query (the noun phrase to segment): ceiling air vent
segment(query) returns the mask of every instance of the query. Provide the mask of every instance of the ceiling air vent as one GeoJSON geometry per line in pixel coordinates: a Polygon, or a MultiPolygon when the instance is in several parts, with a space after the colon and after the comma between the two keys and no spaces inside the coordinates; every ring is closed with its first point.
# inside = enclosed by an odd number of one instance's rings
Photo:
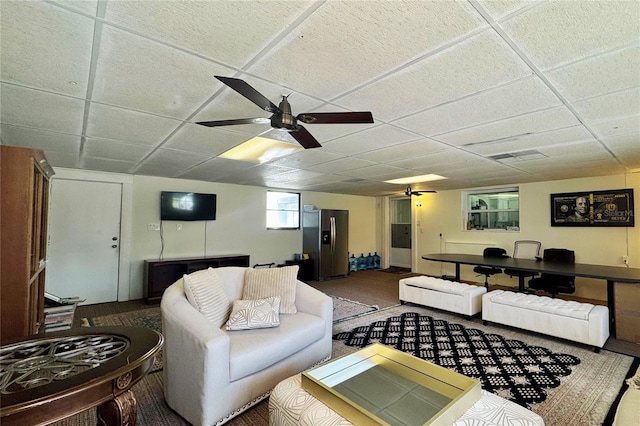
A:
{"type": "Polygon", "coordinates": [[[505,153],[486,157],[492,160],[504,163],[510,163],[520,161],[524,161],[538,159],[546,158],[548,157],[536,150],[526,150],[517,152],[505,153]]]}

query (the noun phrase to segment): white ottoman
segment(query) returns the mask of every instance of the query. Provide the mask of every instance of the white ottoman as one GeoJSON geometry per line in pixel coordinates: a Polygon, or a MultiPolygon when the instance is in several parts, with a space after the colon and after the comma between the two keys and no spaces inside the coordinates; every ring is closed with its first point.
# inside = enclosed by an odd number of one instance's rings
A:
{"type": "Polygon", "coordinates": [[[482,310],[482,297],[487,291],[485,287],[481,286],[473,285],[426,276],[417,276],[399,280],[399,298],[401,302],[408,302],[444,310],[468,316],[472,316],[478,313],[482,310]]]}
{"type": "MultiPolygon", "coordinates": [[[[270,426],[304,425],[309,426],[345,426],[353,424],[301,388],[301,375],[297,374],[279,383],[271,393],[269,401],[269,410],[270,426]]],[[[483,390],[481,398],[455,422],[453,426],[464,426],[468,425],[481,426],[517,425],[522,426],[544,426],[544,421],[540,416],[521,406],[483,390]]]]}
{"type": "Polygon", "coordinates": [[[609,336],[609,312],[607,307],[573,301],[567,301],[560,299],[501,290],[495,290],[483,295],[483,307],[482,318],[485,322],[493,322],[565,339],[593,346],[596,352],[603,347],[609,336]]]}

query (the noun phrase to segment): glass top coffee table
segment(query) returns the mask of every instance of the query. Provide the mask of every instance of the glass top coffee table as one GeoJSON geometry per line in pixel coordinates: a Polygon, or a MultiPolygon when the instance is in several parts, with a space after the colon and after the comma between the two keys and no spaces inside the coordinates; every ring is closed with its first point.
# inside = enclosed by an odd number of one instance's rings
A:
{"type": "Polygon", "coordinates": [[[344,356],[312,370],[302,373],[302,388],[354,424],[406,425],[449,424],[454,422],[481,398],[481,386],[479,381],[381,344],[373,344],[352,354],[344,356]]]}

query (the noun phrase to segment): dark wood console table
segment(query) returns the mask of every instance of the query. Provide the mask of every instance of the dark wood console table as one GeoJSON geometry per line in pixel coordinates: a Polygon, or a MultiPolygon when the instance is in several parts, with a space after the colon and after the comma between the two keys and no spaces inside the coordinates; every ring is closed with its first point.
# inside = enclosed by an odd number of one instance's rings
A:
{"type": "Polygon", "coordinates": [[[163,344],[163,336],[147,327],[89,327],[29,336],[21,340],[9,342],[0,347],[0,370],[2,378],[0,385],[0,422],[3,426],[24,425],[45,425],[65,418],[93,407],[97,407],[98,424],[108,425],[135,425],[137,417],[137,403],[131,387],[146,375],[153,366],[155,356],[163,344]]]}
{"type": "MultiPolygon", "coordinates": [[[[423,254],[422,259],[455,264],[455,280],[460,281],[460,265],[478,265],[514,269],[530,272],[543,273],[599,279],[606,280],[607,284],[607,304],[609,308],[610,322],[610,333],[612,337],[616,338],[615,319],[615,288],[614,283],[640,284],[640,269],[623,267],[575,263],[571,264],[565,264],[524,259],[516,259],[508,257],[498,258],[485,257],[481,255],[447,253],[423,254]]],[[[519,291],[525,292],[524,278],[520,277],[519,282],[519,291]]]]}
{"type": "Polygon", "coordinates": [[[144,260],[144,269],[143,296],[146,303],[158,303],[161,299],[163,292],[168,287],[184,275],[198,270],[228,266],[235,266],[248,267],[250,263],[249,255],[235,254],[196,258],[185,258],[154,260],[144,260]]]}

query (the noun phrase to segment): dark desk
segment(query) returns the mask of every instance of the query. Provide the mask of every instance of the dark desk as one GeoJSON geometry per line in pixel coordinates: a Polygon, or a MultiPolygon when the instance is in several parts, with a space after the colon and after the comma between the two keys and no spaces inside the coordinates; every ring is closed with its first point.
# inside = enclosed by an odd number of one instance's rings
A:
{"type": "MultiPolygon", "coordinates": [[[[610,318],[610,334],[615,338],[614,310],[614,282],[631,283],[640,284],[640,268],[631,268],[577,263],[573,264],[564,264],[524,259],[516,259],[508,257],[502,258],[491,258],[480,255],[458,254],[449,253],[441,254],[423,254],[422,259],[455,264],[456,281],[460,281],[460,265],[477,265],[516,269],[529,272],[554,274],[607,280],[607,300],[610,318]]],[[[525,291],[524,277],[519,277],[519,291],[525,291]]]]}
{"type": "Polygon", "coordinates": [[[98,425],[136,425],[136,399],[130,388],[146,375],[152,367],[155,356],[163,344],[163,337],[158,333],[146,327],[87,327],[30,336],[21,340],[8,343],[0,347],[0,369],[3,379],[0,385],[0,422],[3,426],[18,425],[44,425],[67,417],[93,407],[97,407],[98,425]]]}

